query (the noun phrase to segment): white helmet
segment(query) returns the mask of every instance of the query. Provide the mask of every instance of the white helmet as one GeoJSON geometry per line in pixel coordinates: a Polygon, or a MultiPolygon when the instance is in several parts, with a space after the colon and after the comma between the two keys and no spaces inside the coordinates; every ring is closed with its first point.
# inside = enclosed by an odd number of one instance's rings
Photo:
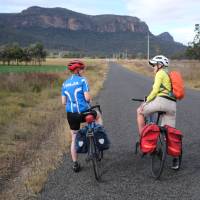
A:
{"type": "Polygon", "coordinates": [[[168,57],[167,59],[166,57],[162,55],[158,55],[149,60],[149,64],[153,66],[157,64],[160,64],[166,67],[168,67],[169,63],[168,57]]]}

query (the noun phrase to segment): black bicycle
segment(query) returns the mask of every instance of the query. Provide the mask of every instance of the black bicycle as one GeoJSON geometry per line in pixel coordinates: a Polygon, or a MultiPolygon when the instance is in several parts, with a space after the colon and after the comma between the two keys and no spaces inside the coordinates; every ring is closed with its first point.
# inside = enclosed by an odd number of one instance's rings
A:
{"type": "MultiPolygon", "coordinates": [[[[147,118],[145,118],[145,124],[154,123],[155,123],[159,126],[160,132],[159,136],[158,137],[156,148],[151,154],[150,152],[151,160],[151,170],[152,176],[156,179],[158,179],[161,175],[163,171],[164,166],[167,154],[167,131],[165,127],[164,126],[160,126],[161,116],[165,115],[166,113],[167,112],[159,111],[152,114],[152,115],[147,118]]],[[[140,142],[136,142],[135,150],[135,154],[137,154],[138,150],[139,145],[140,147],[140,142]]],[[[179,167],[180,168],[182,157],[182,151],[181,154],[178,158],[179,167]]],[[[138,99],[132,98],[133,101],[144,102],[145,102],[145,99],[138,99]]],[[[178,159],[177,158],[173,158],[176,159],[178,159]]],[[[144,155],[143,153],[142,156],[144,155]]]]}
{"type": "Polygon", "coordinates": [[[97,116],[97,112],[95,111],[96,107],[101,114],[102,114],[102,112],[100,106],[101,105],[94,105],[96,106],[92,106],[88,111],[83,113],[85,116],[85,120],[87,124],[86,127],[87,125],[88,130],[86,134],[87,139],[88,143],[88,154],[86,160],[87,162],[92,161],[92,164],[94,172],[95,177],[98,182],[100,179],[99,162],[102,160],[103,156],[103,151],[100,151],[97,146],[96,143],[94,136],[94,129],[96,125],[95,120],[97,116]]]}

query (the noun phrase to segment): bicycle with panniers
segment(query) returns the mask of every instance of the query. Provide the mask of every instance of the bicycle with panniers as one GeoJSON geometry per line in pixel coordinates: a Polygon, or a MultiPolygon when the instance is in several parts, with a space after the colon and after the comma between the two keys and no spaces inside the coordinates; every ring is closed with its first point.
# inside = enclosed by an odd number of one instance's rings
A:
{"type": "Polygon", "coordinates": [[[87,153],[86,161],[92,163],[92,165],[95,177],[96,180],[99,181],[101,177],[100,170],[99,164],[103,157],[103,151],[109,149],[110,145],[110,142],[103,126],[96,123],[95,119],[96,119],[97,115],[96,108],[101,115],[102,113],[100,106],[101,105],[95,105],[85,112],[83,114],[85,118],[86,124],[83,128],[78,131],[76,138],[76,149],[77,153],[87,153]]]}
{"type": "MultiPolygon", "coordinates": [[[[151,157],[151,172],[152,176],[156,179],[159,179],[163,171],[164,166],[167,155],[172,156],[173,158],[173,162],[177,162],[178,166],[177,170],[180,168],[182,159],[182,138],[183,136],[181,131],[177,129],[167,125],[161,126],[161,120],[162,116],[166,114],[166,112],[160,111],[154,113],[148,117],[145,118],[145,125],[140,136],[139,141],[136,142],[135,147],[135,154],[139,153],[138,152],[138,148],[140,148],[141,155],[142,157],[148,153],[151,157]]],[[[132,98],[133,101],[144,102],[145,102],[145,100],[132,98]]]]}

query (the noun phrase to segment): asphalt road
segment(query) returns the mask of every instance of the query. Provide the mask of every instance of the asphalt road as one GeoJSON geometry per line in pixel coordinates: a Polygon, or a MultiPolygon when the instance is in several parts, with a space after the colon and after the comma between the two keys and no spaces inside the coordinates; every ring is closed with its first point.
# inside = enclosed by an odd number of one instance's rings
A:
{"type": "Polygon", "coordinates": [[[91,166],[85,162],[85,156],[81,154],[80,159],[83,169],[80,173],[73,173],[71,169],[71,160],[69,154],[65,155],[62,163],[58,169],[51,173],[47,182],[39,196],[40,200],[64,200],[68,199],[79,200],[119,200],[147,200],[165,200],[169,199],[184,200],[195,200],[200,199],[200,111],[200,92],[187,89],[186,98],[178,103],[177,110],[177,127],[183,131],[184,135],[184,139],[183,143],[184,147],[183,161],[181,170],[177,172],[172,171],[169,167],[171,163],[170,157],[168,157],[165,169],[160,180],[155,181],[151,176],[150,169],[150,157],[141,158],[133,154],[135,141],[137,140],[136,115],[136,109],[139,104],[130,101],[131,97],[142,97],[150,91],[152,83],[151,79],[138,74],[133,73],[115,64],[111,64],[110,71],[104,85],[104,89],[101,91],[97,100],[101,104],[103,112],[104,124],[112,143],[110,150],[105,153],[105,158],[101,164],[102,178],[102,182],[99,183],[95,181],[91,166]]]}

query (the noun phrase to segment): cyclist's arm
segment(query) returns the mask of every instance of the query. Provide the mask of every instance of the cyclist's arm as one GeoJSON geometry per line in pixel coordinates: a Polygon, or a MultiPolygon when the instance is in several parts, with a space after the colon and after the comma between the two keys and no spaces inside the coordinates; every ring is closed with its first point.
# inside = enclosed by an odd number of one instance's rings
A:
{"type": "Polygon", "coordinates": [[[66,96],[61,96],[61,99],[62,105],[66,105],[67,100],[66,96]]]}
{"type": "Polygon", "coordinates": [[[153,100],[157,95],[159,93],[162,81],[162,74],[158,72],[155,77],[154,84],[153,83],[153,88],[150,94],[148,95],[146,103],[147,102],[149,102],[153,100]]]}
{"type": "Polygon", "coordinates": [[[83,86],[82,84],[85,99],[87,102],[91,102],[91,96],[89,91],[90,91],[88,83],[86,79],[84,77],[82,80],[83,86]]]}
{"type": "Polygon", "coordinates": [[[84,96],[86,101],[89,102],[91,102],[91,96],[89,92],[84,92],[84,96]]]}
{"type": "Polygon", "coordinates": [[[67,100],[67,96],[66,96],[65,92],[64,83],[61,89],[61,101],[62,105],[66,105],[67,100]]]}

